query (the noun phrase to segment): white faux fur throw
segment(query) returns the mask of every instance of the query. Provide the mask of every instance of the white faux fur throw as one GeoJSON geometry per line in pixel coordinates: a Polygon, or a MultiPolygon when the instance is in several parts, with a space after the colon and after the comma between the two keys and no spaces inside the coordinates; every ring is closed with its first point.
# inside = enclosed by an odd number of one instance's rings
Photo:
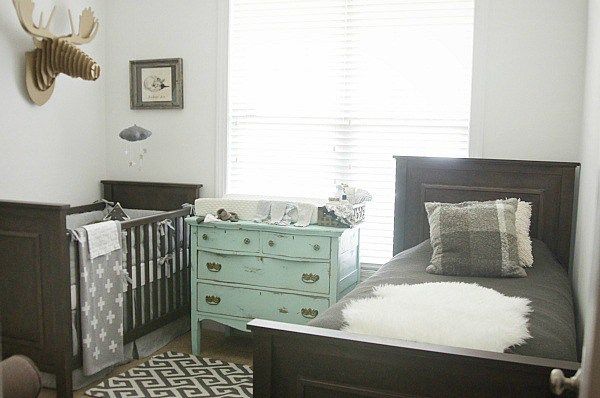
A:
{"type": "Polygon", "coordinates": [[[382,285],[374,288],[375,296],[351,301],[343,311],[345,325],[342,330],[355,333],[394,338],[411,341],[497,352],[503,352],[509,347],[522,344],[531,337],[528,328],[528,314],[532,311],[527,298],[508,297],[492,289],[469,283],[455,282],[439,282],[410,285],[382,285]]]}

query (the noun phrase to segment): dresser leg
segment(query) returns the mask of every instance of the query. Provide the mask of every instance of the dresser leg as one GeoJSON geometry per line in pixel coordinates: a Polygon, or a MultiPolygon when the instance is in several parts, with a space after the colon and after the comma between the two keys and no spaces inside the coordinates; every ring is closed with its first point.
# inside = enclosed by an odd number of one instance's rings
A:
{"type": "Polygon", "coordinates": [[[199,356],[201,351],[201,321],[197,318],[192,318],[191,331],[192,347],[192,351],[194,355],[199,356]]]}

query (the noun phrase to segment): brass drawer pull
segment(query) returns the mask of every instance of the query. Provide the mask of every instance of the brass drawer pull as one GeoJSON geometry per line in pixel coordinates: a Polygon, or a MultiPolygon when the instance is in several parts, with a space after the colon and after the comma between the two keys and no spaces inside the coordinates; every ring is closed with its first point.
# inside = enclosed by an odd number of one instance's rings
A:
{"type": "Polygon", "coordinates": [[[208,235],[207,234],[203,234],[202,237],[203,240],[208,240],[208,235]]]}
{"type": "Polygon", "coordinates": [[[312,319],[316,317],[318,314],[318,310],[310,308],[302,308],[301,311],[302,316],[308,319],[312,319]]]}
{"type": "Polygon", "coordinates": [[[272,247],[276,244],[275,243],[273,240],[269,240],[268,243],[269,246],[272,247]]]}
{"type": "Polygon", "coordinates": [[[313,246],[313,248],[315,251],[319,251],[320,249],[320,245],[316,244],[313,246]]]}
{"type": "Polygon", "coordinates": [[[205,299],[207,304],[212,305],[217,305],[220,303],[221,299],[220,297],[212,295],[207,295],[205,299]]]}
{"type": "Polygon", "coordinates": [[[207,262],[206,265],[207,269],[212,272],[218,272],[221,270],[222,266],[220,263],[211,262],[207,262]]]}
{"type": "Polygon", "coordinates": [[[317,282],[320,278],[319,275],[311,273],[305,273],[303,274],[302,275],[302,281],[305,283],[313,283],[317,282]]]}
{"type": "Polygon", "coordinates": [[[245,237],[244,242],[246,245],[250,244],[251,241],[250,238],[246,238],[245,237]]]}

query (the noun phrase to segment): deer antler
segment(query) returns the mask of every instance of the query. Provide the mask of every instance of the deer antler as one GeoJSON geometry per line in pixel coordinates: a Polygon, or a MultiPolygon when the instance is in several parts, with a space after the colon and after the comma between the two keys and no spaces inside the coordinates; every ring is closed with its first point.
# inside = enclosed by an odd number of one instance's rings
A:
{"type": "Polygon", "coordinates": [[[67,36],[63,36],[62,38],[71,43],[79,45],[87,43],[94,39],[97,33],[99,24],[90,6],[82,11],[79,20],[79,31],[76,35],[71,12],[69,9],[69,18],[71,26],[72,34],[67,36]]]}
{"type": "Polygon", "coordinates": [[[38,25],[33,22],[33,11],[36,4],[30,0],[13,0],[13,4],[16,10],[21,26],[30,34],[36,38],[40,39],[47,38],[53,38],[57,37],[48,30],[48,29],[55,11],[55,6],[53,9],[48,20],[47,24],[43,27],[43,13],[41,13],[38,25]]]}

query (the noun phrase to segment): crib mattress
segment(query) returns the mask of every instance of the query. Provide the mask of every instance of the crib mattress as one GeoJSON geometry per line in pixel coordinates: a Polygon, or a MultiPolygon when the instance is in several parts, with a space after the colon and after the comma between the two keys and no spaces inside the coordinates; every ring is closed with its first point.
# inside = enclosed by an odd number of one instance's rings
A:
{"type": "Polygon", "coordinates": [[[533,311],[530,316],[529,328],[532,338],[522,345],[512,348],[507,352],[523,355],[572,361],[577,361],[576,333],[572,292],[570,280],[567,272],[555,259],[543,242],[533,240],[534,266],[526,270],[528,276],[524,278],[489,278],[444,276],[430,274],[424,271],[430,261],[432,250],[428,240],[413,248],[399,254],[368,279],[357,286],[354,290],[333,306],[313,320],[309,325],[333,329],[340,329],[344,322],[342,311],[349,301],[371,296],[374,286],[386,284],[414,284],[430,282],[446,282],[457,281],[478,284],[495,290],[506,295],[530,298],[533,311]]]}

